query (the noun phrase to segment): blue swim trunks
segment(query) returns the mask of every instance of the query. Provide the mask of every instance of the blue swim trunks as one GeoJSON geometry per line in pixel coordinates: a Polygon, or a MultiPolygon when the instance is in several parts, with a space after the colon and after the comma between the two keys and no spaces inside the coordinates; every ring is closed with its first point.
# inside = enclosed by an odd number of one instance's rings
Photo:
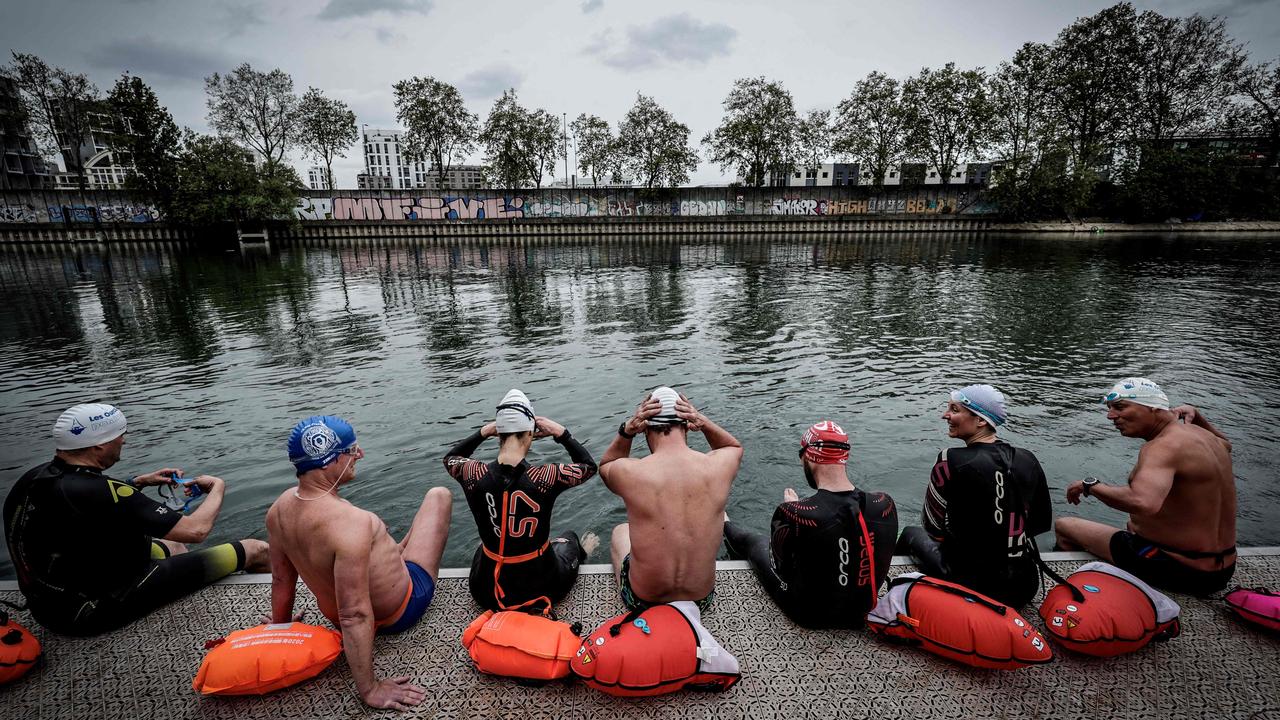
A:
{"type": "Polygon", "coordinates": [[[435,582],[430,573],[417,564],[411,561],[406,561],[405,565],[409,572],[411,584],[409,596],[399,617],[393,624],[378,628],[377,633],[381,635],[399,633],[412,627],[419,621],[434,597],[435,582]]]}

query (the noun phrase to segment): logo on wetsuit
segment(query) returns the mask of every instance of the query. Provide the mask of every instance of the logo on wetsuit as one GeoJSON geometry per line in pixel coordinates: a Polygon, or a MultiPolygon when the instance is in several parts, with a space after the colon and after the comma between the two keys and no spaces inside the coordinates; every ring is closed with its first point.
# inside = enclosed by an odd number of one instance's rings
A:
{"type": "Polygon", "coordinates": [[[487,508],[495,538],[501,536],[501,527],[498,521],[498,511],[493,493],[485,493],[487,508]]]}
{"type": "MultiPolygon", "coordinates": [[[[838,541],[838,560],[838,581],[841,587],[847,587],[849,578],[847,567],[850,561],[850,544],[847,538],[841,537],[838,541]]],[[[871,564],[870,549],[866,547],[860,547],[858,586],[867,586],[871,581],[871,564]]]]}
{"type": "MultiPolygon", "coordinates": [[[[1009,520],[1009,530],[1007,544],[1007,557],[1012,558],[1020,557],[1024,554],[1026,539],[1024,529],[1025,519],[1021,513],[1010,513],[1009,520]]],[[[1004,475],[1001,471],[995,471],[996,488],[993,518],[997,525],[1003,525],[1005,512],[1001,502],[1005,498],[1004,475]]]]}

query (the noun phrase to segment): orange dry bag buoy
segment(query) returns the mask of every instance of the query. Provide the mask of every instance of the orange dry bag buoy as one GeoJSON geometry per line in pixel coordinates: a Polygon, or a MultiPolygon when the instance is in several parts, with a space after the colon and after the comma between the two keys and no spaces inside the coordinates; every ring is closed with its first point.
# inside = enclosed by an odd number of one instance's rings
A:
{"type": "Polygon", "coordinates": [[[40,658],[42,652],[40,643],[26,628],[11,619],[6,611],[0,611],[0,685],[6,684],[20,678],[31,670],[40,658]]]}
{"type": "Polygon", "coordinates": [[[569,663],[583,641],[569,624],[543,616],[517,611],[485,611],[466,628],[461,640],[479,671],[489,674],[532,680],[548,681],[566,677],[570,674],[569,663]]]}
{"type": "Polygon", "coordinates": [[[741,678],[738,661],[720,645],[701,624],[697,606],[693,602],[679,601],[617,616],[607,621],[584,641],[570,664],[571,670],[589,686],[614,696],[653,696],[674,692],[684,688],[712,691],[725,691],[741,678]]]}
{"type": "Polygon", "coordinates": [[[296,622],[264,625],[237,631],[218,641],[205,657],[193,682],[193,689],[205,694],[232,695],[263,694],[301,682],[318,674],[330,665],[342,653],[342,638],[339,632],[326,628],[296,622]]]}
{"type": "Polygon", "coordinates": [[[951,582],[925,576],[920,573],[907,573],[891,580],[889,591],[867,618],[868,628],[880,635],[919,645],[930,652],[971,666],[993,669],[1011,669],[1052,661],[1052,652],[1044,638],[1015,610],[999,602],[951,582]]]}
{"type": "Polygon", "coordinates": [[[1176,603],[1128,572],[1104,562],[1091,562],[1082,566],[1047,594],[1040,608],[1040,614],[1051,637],[1072,651],[1099,657],[1111,657],[1136,651],[1154,640],[1164,640],[1178,636],[1180,608],[1176,603]]]}

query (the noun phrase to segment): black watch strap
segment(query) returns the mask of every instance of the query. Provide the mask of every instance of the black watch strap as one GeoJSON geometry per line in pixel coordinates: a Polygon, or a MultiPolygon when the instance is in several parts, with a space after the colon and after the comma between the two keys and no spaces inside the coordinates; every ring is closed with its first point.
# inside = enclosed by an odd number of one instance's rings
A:
{"type": "Polygon", "coordinates": [[[1095,477],[1089,477],[1082,481],[1083,487],[1082,493],[1086,496],[1092,496],[1092,489],[1100,483],[1099,479],[1095,477]]]}
{"type": "Polygon", "coordinates": [[[627,439],[633,439],[636,435],[626,432],[626,421],[623,421],[620,425],[617,432],[617,434],[627,439]]]}

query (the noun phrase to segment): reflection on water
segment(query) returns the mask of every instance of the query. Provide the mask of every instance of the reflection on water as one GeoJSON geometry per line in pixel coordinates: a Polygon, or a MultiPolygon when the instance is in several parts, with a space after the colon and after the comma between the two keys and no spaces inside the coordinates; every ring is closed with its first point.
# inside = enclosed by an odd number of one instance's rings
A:
{"type": "MultiPolygon", "coordinates": [[[[427,486],[451,483],[439,463],[446,447],[488,419],[506,389],[522,386],[540,413],[564,422],[598,457],[641,393],[657,384],[675,384],[743,441],[748,454],[731,498],[730,513],[762,527],[785,487],[804,483],[794,454],[802,428],[823,416],[839,420],[852,435],[854,481],[895,495],[905,520],[917,517],[929,466],[947,439],[937,414],[948,388],[976,381],[992,382],[1008,393],[1013,416],[1007,437],[1040,455],[1062,513],[1061,488],[1087,473],[1122,482],[1139,446],[1114,434],[1095,401],[1098,394],[1120,375],[1144,374],[1164,384],[1174,401],[1199,404],[1235,441],[1242,545],[1280,545],[1271,462],[1278,449],[1269,421],[1280,400],[1280,341],[1272,328],[1280,309],[1280,274],[1274,241],[1237,235],[1092,238],[923,234],[754,240],[435,244],[401,241],[318,244],[240,253],[157,245],[79,248],[0,248],[0,418],[10,438],[0,452],[0,494],[27,468],[51,456],[49,430],[58,413],[75,402],[111,401],[127,411],[131,430],[118,476],[177,462],[189,472],[222,475],[230,489],[214,540],[263,535],[262,513],[292,478],[282,443],[298,418],[318,412],[340,413],[355,423],[367,454],[349,498],[383,515],[394,532],[403,532],[427,486]]],[[[556,525],[602,533],[625,517],[620,504],[595,480],[558,503],[556,525]]],[[[459,496],[446,564],[465,565],[477,536],[459,496]]],[[[1091,502],[1078,512],[1118,524],[1122,516],[1091,502]]],[[[557,459],[558,445],[538,443],[534,459],[557,459]]],[[[6,556],[0,555],[0,575],[12,574],[6,556]]]]}

